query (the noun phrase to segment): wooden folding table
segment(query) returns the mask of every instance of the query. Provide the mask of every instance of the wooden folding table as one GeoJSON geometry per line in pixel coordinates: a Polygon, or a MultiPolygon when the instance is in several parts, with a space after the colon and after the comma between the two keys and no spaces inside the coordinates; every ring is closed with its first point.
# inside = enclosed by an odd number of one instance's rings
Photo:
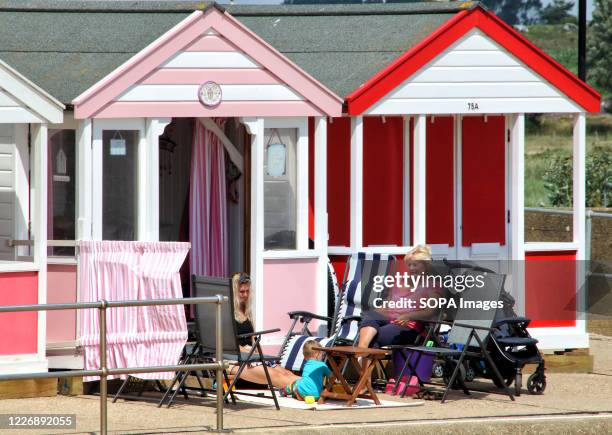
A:
{"type": "Polygon", "coordinates": [[[377,360],[383,359],[388,355],[389,351],[380,349],[376,349],[347,346],[338,346],[329,348],[319,347],[315,349],[325,353],[332,372],[328,379],[324,389],[321,393],[318,403],[323,404],[327,398],[346,400],[347,406],[352,406],[357,398],[361,398],[373,400],[375,404],[381,405],[373,389],[371,382],[371,374],[377,360]],[[344,376],[342,372],[347,362],[353,365],[358,374],[358,379],[355,385],[351,386],[344,376]],[[338,392],[334,391],[334,385],[340,385],[344,392],[338,392]],[[364,389],[368,392],[364,394],[360,394],[364,389]]]}

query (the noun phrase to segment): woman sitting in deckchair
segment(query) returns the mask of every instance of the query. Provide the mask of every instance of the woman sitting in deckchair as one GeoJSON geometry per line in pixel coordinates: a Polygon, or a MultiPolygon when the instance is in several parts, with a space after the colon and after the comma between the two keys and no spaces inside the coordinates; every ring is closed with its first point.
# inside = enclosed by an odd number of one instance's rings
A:
{"type": "MultiPolygon", "coordinates": [[[[234,297],[234,312],[236,327],[236,333],[240,335],[254,332],[251,309],[251,299],[252,293],[250,276],[245,273],[237,273],[232,276],[232,285],[234,297]]],[[[300,378],[288,370],[273,362],[266,362],[272,383],[275,387],[282,388],[293,383],[300,378]]],[[[264,369],[261,363],[251,363],[242,372],[240,378],[253,383],[262,384],[267,384],[267,381],[264,369]]],[[[239,343],[242,352],[249,352],[253,342],[253,337],[241,339],[239,343]]],[[[238,369],[238,365],[233,365],[230,371],[230,375],[234,375],[238,369]]]]}
{"type": "MultiPolygon", "coordinates": [[[[419,285],[415,287],[409,285],[405,287],[396,286],[391,289],[387,301],[398,302],[404,300],[414,300],[414,308],[379,308],[370,313],[364,312],[364,319],[360,325],[358,347],[379,347],[393,345],[413,344],[423,328],[422,320],[433,320],[438,312],[437,308],[420,308],[420,300],[434,298],[439,298],[445,293],[442,289],[425,285],[419,285]]],[[[430,247],[420,244],[408,252],[404,258],[408,274],[415,277],[420,276],[425,277],[432,260],[430,247]]]]}

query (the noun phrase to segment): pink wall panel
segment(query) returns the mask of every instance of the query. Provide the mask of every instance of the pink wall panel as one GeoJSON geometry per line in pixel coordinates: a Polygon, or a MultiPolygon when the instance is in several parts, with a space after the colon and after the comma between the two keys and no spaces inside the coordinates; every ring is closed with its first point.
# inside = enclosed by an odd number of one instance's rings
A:
{"type": "MultiPolygon", "coordinates": [[[[37,352],[38,313],[34,312],[20,312],[18,313],[0,313],[0,355],[8,355],[31,354],[37,352]]],[[[38,272],[16,272],[14,273],[0,273],[0,306],[32,304],[38,303],[38,272]]]]}
{"type": "Polygon", "coordinates": [[[287,312],[295,310],[317,311],[317,297],[316,293],[317,259],[284,259],[282,260],[264,260],[264,289],[263,293],[264,315],[263,325],[264,329],[281,328],[279,335],[285,335],[291,323],[287,312]]]}
{"type": "Polygon", "coordinates": [[[213,81],[219,84],[275,84],[279,83],[278,79],[269,72],[262,69],[247,68],[239,69],[213,69],[183,68],[179,69],[173,68],[164,68],[155,70],[140,83],[145,84],[200,84],[207,81],[213,81]]]}
{"type": "MultiPolygon", "coordinates": [[[[47,274],[47,299],[48,303],[72,303],[77,302],[77,265],[48,265],[47,274]]],[[[47,314],[47,343],[70,341],[76,339],[76,310],[68,311],[49,311],[47,314]]]]}

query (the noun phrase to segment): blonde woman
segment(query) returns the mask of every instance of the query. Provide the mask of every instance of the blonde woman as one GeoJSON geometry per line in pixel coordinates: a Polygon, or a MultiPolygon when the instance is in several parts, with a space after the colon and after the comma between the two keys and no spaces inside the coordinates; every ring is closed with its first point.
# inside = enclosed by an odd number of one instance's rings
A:
{"type": "MultiPolygon", "coordinates": [[[[232,283],[234,298],[234,319],[236,326],[236,333],[240,335],[254,332],[251,308],[251,300],[252,292],[251,281],[249,275],[245,273],[237,273],[232,276],[232,283]]],[[[282,388],[296,381],[300,377],[274,363],[268,362],[267,364],[272,383],[275,387],[282,388]]],[[[241,379],[258,384],[268,384],[263,366],[259,363],[252,363],[244,369],[240,376],[241,379]]],[[[240,339],[239,344],[242,352],[249,352],[255,338],[251,338],[240,339]]],[[[229,372],[232,377],[238,371],[238,366],[234,365],[229,372]]]]}
{"type": "MultiPolygon", "coordinates": [[[[364,319],[360,325],[358,347],[380,347],[390,345],[413,344],[423,328],[422,320],[432,320],[438,311],[432,308],[421,309],[419,306],[422,299],[441,297],[444,292],[440,289],[423,286],[414,287],[396,287],[391,290],[387,300],[396,302],[406,298],[415,301],[414,308],[393,309],[385,308],[377,309],[377,313],[382,314],[385,319],[364,319]]],[[[418,245],[408,252],[404,258],[404,270],[410,275],[416,276],[421,275],[425,276],[432,261],[431,250],[427,245],[418,245]]]]}

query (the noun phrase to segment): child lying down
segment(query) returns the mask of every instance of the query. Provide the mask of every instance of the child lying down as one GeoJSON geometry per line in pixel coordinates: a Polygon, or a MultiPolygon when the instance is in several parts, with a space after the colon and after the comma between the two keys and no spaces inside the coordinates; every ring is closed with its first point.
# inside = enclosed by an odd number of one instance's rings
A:
{"type": "Polygon", "coordinates": [[[321,352],[313,349],[321,345],[314,340],[308,340],[303,347],[303,354],[306,362],[304,365],[301,378],[299,378],[292,383],[286,386],[283,393],[287,396],[291,396],[301,401],[313,402],[319,398],[324,386],[324,377],[328,376],[332,373],[325,363],[319,360],[321,356],[321,352]]]}

